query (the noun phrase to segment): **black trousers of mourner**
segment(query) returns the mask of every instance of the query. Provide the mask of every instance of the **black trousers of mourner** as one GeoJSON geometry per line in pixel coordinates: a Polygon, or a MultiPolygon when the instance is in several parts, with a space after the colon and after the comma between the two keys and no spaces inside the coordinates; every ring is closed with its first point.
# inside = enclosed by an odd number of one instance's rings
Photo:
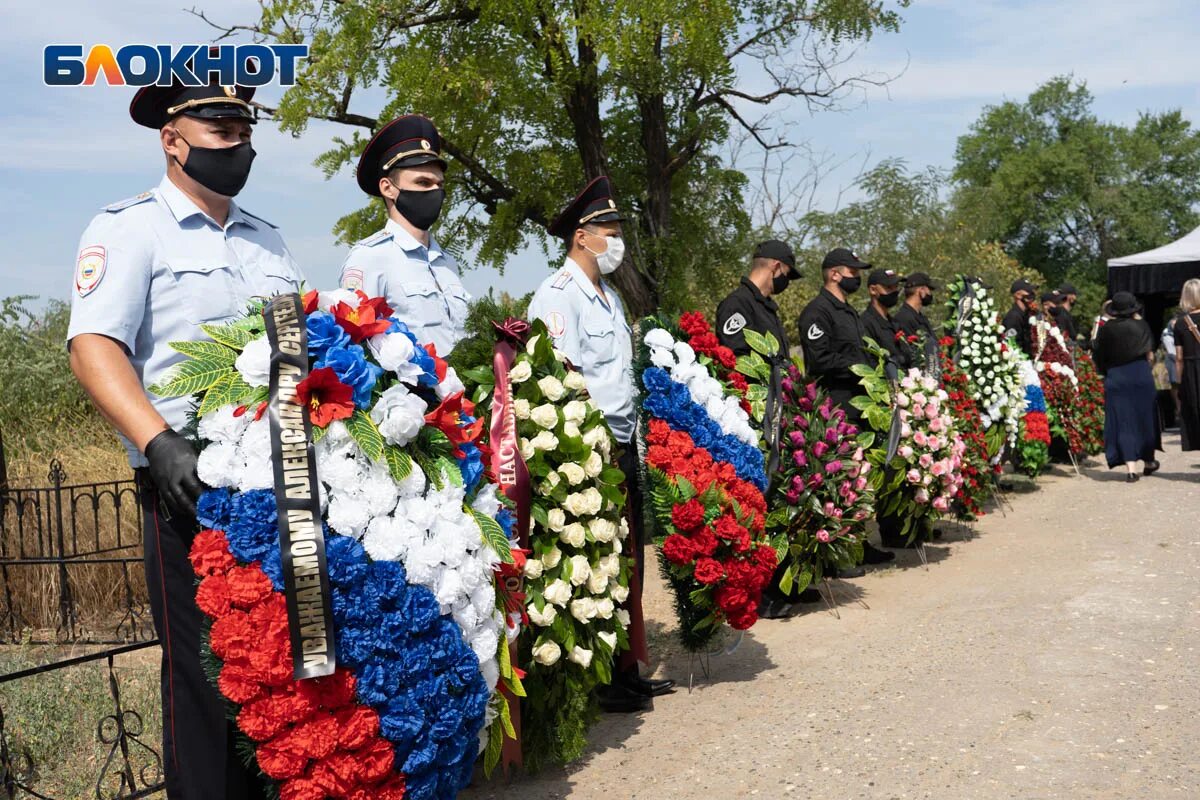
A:
{"type": "Polygon", "coordinates": [[[144,564],[153,624],[162,646],[161,683],[163,722],[163,759],[168,800],[265,800],[266,795],[256,767],[247,767],[236,750],[236,726],[227,716],[227,706],[204,672],[199,651],[206,618],[194,602],[196,581],[187,553],[198,527],[193,517],[172,516],[164,509],[147,469],[134,470],[140,491],[143,520],[144,564]]]}
{"type": "Polygon", "coordinates": [[[641,611],[642,597],[644,589],[646,565],[645,547],[647,538],[644,525],[643,499],[639,478],[639,457],[636,441],[618,446],[622,448],[618,458],[618,466],[625,473],[627,490],[626,509],[631,532],[626,544],[633,552],[628,555],[634,560],[636,571],[636,586],[631,586],[630,598],[625,605],[632,615],[631,648],[620,655],[616,667],[616,673],[635,678],[639,675],[638,659],[647,657],[644,648],[639,648],[635,639],[644,640],[644,624],[641,611]]]}

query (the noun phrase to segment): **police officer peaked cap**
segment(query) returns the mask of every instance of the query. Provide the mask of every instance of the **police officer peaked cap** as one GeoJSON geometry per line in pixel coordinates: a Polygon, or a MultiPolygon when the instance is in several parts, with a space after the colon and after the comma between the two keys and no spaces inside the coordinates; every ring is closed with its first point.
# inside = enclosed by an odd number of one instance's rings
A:
{"type": "Polygon", "coordinates": [[[822,269],[828,269],[834,267],[841,266],[856,269],[860,269],[871,268],[871,264],[860,260],[849,248],[836,248],[828,252],[822,263],[822,269]]]}
{"type": "Polygon", "coordinates": [[[907,288],[912,288],[927,287],[934,291],[942,287],[935,283],[928,274],[924,272],[914,272],[905,279],[907,288]]]}
{"type": "Polygon", "coordinates": [[[441,155],[442,141],[432,121],[422,115],[406,115],[393,120],[378,131],[369,142],[360,157],[356,173],[358,185],[366,193],[376,197],[381,196],[378,181],[393,169],[435,163],[446,169],[447,163],[441,155]]]}
{"type": "Polygon", "coordinates": [[[605,176],[600,176],[591,181],[559,215],[547,229],[550,234],[558,238],[567,238],[578,228],[590,223],[617,222],[627,219],[619,211],[613,198],[609,179],[605,176]]]}
{"type": "Polygon", "coordinates": [[[795,265],[795,255],[790,246],[785,242],[778,240],[767,240],[757,245],[753,254],[754,259],[762,258],[780,261],[789,267],[789,277],[793,279],[801,277],[795,265]]]}
{"type": "Polygon", "coordinates": [[[130,115],[134,122],[143,126],[159,130],[173,118],[182,115],[203,119],[228,118],[243,119],[252,124],[257,121],[249,103],[257,90],[254,86],[224,86],[214,83],[204,86],[186,86],[175,78],[170,86],[151,85],[143,87],[134,95],[129,108],[130,115]]]}
{"type": "Polygon", "coordinates": [[[897,286],[904,278],[898,273],[893,270],[887,269],[874,269],[870,274],[868,278],[868,285],[881,285],[889,288],[897,286]]]}

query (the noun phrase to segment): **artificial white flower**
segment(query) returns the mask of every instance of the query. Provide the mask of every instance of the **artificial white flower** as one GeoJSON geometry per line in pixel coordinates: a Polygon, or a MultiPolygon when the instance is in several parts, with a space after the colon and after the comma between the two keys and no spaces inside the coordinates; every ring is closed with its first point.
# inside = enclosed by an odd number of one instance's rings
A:
{"type": "Polygon", "coordinates": [[[646,334],[643,340],[648,347],[673,348],[675,341],[671,334],[666,330],[662,328],[654,328],[646,334]]]}
{"type": "Polygon", "coordinates": [[[549,431],[543,430],[535,436],[531,443],[534,450],[551,451],[557,449],[559,441],[555,435],[549,431]]]}
{"type": "Polygon", "coordinates": [[[586,532],[582,524],[574,522],[565,526],[559,537],[560,541],[570,546],[577,548],[583,547],[586,543],[586,532]]]}
{"type": "Polygon", "coordinates": [[[669,371],[676,366],[676,360],[673,353],[670,349],[658,347],[652,347],[650,350],[650,360],[653,365],[665,369],[669,371]]]}
{"type": "Polygon", "coordinates": [[[389,372],[393,372],[404,383],[415,385],[423,372],[420,366],[412,362],[415,352],[415,346],[410,338],[402,332],[376,334],[368,339],[368,345],[379,365],[389,372]]]}
{"type": "Polygon", "coordinates": [[[570,602],[570,612],[573,617],[580,622],[585,623],[597,616],[597,605],[596,601],[590,598],[580,598],[570,602]]]}
{"type": "Polygon", "coordinates": [[[253,414],[248,412],[234,416],[238,406],[230,404],[215,410],[200,418],[198,428],[198,432],[201,438],[214,443],[222,443],[237,444],[240,440],[253,419],[253,414]]]}
{"type": "Polygon", "coordinates": [[[559,423],[559,414],[558,410],[554,405],[547,403],[533,408],[529,415],[532,420],[543,429],[552,429],[559,423]]]}
{"type": "Polygon", "coordinates": [[[564,511],[559,508],[554,508],[547,511],[548,526],[552,531],[559,532],[563,530],[566,524],[566,516],[564,511]]]}
{"type": "Polygon", "coordinates": [[[563,381],[565,388],[574,391],[583,391],[586,387],[586,382],[582,374],[575,370],[568,370],[568,371],[563,381]]]}
{"type": "Polygon", "coordinates": [[[521,360],[510,369],[508,376],[510,382],[515,384],[524,382],[532,376],[532,368],[530,364],[527,360],[521,360]]]}
{"type": "Polygon", "coordinates": [[[578,400],[571,400],[563,408],[563,417],[565,421],[582,424],[586,418],[587,414],[587,406],[585,402],[578,400]]]}
{"type": "Polygon", "coordinates": [[[547,627],[551,625],[557,617],[557,610],[553,604],[546,604],[542,612],[538,612],[535,604],[531,603],[527,608],[527,613],[532,623],[541,627],[547,627]]]}
{"type": "Polygon", "coordinates": [[[610,520],[599,517],[591,520],[588,524],[589,531],[596,542],[603,543],[607,543],[613,541],[616,537],[618,530],[618,526],[610,520]]]}
{"type": "Polygon", "coordinates": [[[570,600],[572,594],[570,584],[560,579],[556,579],[544,588],[543,592],[543,596],[548,603],[552,603],[560,607],[565,607],[570,600]]]}
{"type": "Polygon", "coordinates": [[[557,567],[561,560],[562,556],[562,553],[556,546],[542,555],[541,560],[545,567],[545,568],[550,569],[557,567]]]}
{"type": "Polygon", "coordinates": [[[229,442],[216,442],[207,446],[199,455],[197,465],[197,474],[200,480],[208,486],[216,488],[235,487],[239,485],[245,461],[237,446],[229,442]]]}
{"type": "Polygon", "coordinates": [[[357,309],[360,303],[360,299],[356,292],[349,290],[340,288],[327,291],[320,291],[318,294],[318,308],[325,310],[329,310],[340,302],[345,303],[352,308],[357,309]]]}
{"type": "Polygon", "coordinates": [[[566,390],[562,383],[555,376],[547,376],[536,382],[543,395],[551,402],[555,402],[562,398],[566,392],[566,390]]]}
{"type": "Polygon", "coordinates": [[[575,586],[580,586],[585,584],[591,575],[590,565],[587,556],[583,555],[575,555],[570,558],[571,572],[570,583],[575,586]]]}
{"type": "Polygon", "coordinates": [[[615,610],[614,599],[602,598],[595,601],[595,615],[602,619],[607,619],[611,618],[615,610]]]}
{"type": "Polygon", "coordinates": [[[388,388],[383,392],[370,412],[370,416],[387,442],[397,446],[405,446],[414,439],[425,425],[426,402],[401,383],[388,388]]]}
{"type": "Polygon", "coordinates": [[[531,653],[535,661],[544,666],[551,666],[558,662],[561,657],[561,649],[557,644],[552,641],[547,641],[532,648],[531,653]]]}
{"type": "MultiPolygon", "coordinates": [[[[628,598],[630,589],[627,586],[617,585],[610,590],[611,599],[617,603],[624,603],[628,598]]],[[[616,611],[619,618],[621,612],[620,610],[616,611]]]]}
{"type": "Polygon", "coordinates": [[[587,590],[594,595],[603,595],[607,590],[609,581],[609,577],[605,571],[601,570],[593,570],[587,580],[587,590]]]}
{"type": "Polygon", "coordinates": [[[528,558],[525,562],[523,573],[525,578],[530,579],[535,579],[541,577],[544,571],[544,563],[539,559],[528,558]]]}
{"type": "Polygon", "coordinates": [[[572,650],[568,657],[570,661],[577,663],[585,669],[589,667],[593,656],[593,651],[582,648],[577,645],[572,650]]]}
{"type": "Polygon", "coordinates": [[[593,451],[585,461],[583,465],[583,469],[587,478],[594,478],[599,476],[604,468],[604,461],[598,452],[593,451]]]}
{"type": "Polygon", "coordinates": [[[577,464],[568,462],[559,467],[558,472],[563,475],[571,486],[577,485],[583,482],[588,477],[583,467],[577,464]]]}
{"type": "Polygon", "coordinates": [[[435,388],[435,393],[440,401],[455,394],[466,391],[466,388],[453,367],[447,366],[445,377],[439,382],[435,388]]]}
{"type": "Polygon", "coordinates": [[[522,420],[530,418],[532,412],[530,402],[526,399],[516,399],[513,403],[513,409],[514,415],[517,419],[522,420]]]}

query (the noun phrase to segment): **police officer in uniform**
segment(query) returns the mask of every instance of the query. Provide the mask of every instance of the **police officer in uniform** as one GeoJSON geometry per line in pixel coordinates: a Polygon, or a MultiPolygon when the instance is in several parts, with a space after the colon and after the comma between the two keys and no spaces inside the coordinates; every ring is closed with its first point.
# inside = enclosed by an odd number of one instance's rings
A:
{"type": "Polygon", "coordinates": [[[1016,339],[1018,345],[1027,355],[1031,355],[1031,327],[1029,321],[1030,317],[1034,312],[1033,303],[1037,287],[1025,279],[1019,279],[1013,282],[1010,289],[1013,299],[1013,306],[1006,314],[1002,322],[1006,337],[1012,337],[1016,339]]]}
{"type": "MultiPolygon", "coordinates": [[[[847,301],[848,296],[858,291],[861,285],[860,270],[872,268],[847,248],[835,248],[826,255],[822,263],[823,288],[801,313],[798,323],[807,374],[826,390],[834,403],[845,411],[848,420],[861,425],[861,413],[849,403],[853,397],[861,393],[859,377],[850,370],[853,365],[870,363],[863,345],[865,330],[857,312],[847,301]]],[[[884,563],[895,558],[896,554],[878,549],[864,539],[864,563],[884,563]]],[[[840,572],[840,577],[855,577],[865,574],[860,567],[840,572]]]]}
{"type": "Polygon", "coordinates": [[[1077,299],[1078,291],[1071,283],[1065,283],[1056,290],[1059,298],[1055,315],[1055,319],[1063,333],[1065,339],[1070,347],[1075,347],[1079,346],[1078,337],[1078,326],[1072,312],[1074,304],[1077,299]]]}
{"type": "Polygon", "coordinates": [[[601,708],[611,712],[630,712],[651,709],[651,697],[673,692],[674,681],[649,679],[639,676],[638,657],[645,657],[644,630],[641,626],[641,589],[645,568],[641,497],[637,482],[638,460],[635,438],[637,414],[632,369],[632,335],[620,298],[604,278],[621,264],[625,250],[620,224],[625,218],[617,208],[607,177],[601,176],[589,183],[547,229],[552,236],[563,239],[568,249],[564,265],[537,288],[528,308],[529,319],[542,319],[556,346],[583,375],[589,394],[603,412],[620,450],[618,462],[627,477],[627,508],[631,518],[630,542],[638,574],[627,605],[637,630],[631,630],[631,650],[621,655],[613,682],[600,693],[601,708]]]}
{"type": "MultiPolygon", "coordinates": [[[[716,329],[719,342],[740,356],[753,352],[746,340],[745,331],[750,330],[760,334],[772,334],[779,346],[773,358],[766,357],[773,365],[773,377],[764,425],[764,435],[769,451],[767,475],[773,475],[778,464],[779,402],[782,380],[789,362],[786,331],[778,316],[778,305],[773,297],[786,289],[791,281],[800,276],[791,247],[778,239],[761,242],[754,250],[749,274],[741,279],[738,287],[719,304],[716,313],[716,329]]],[[[791,616],[796,602],[819,602],[820,594],[809,586],[802,592],[783,593],[778,584],[787,566],[782,565],[777,570],[760,603],[759,616],[771,619],[791,616]]]]}
{"type": "Polygon", "coordinates": [[[861,317],[865,335],[871,338],[887,351],[891,359],[902,369],[907,369],[911,361],[911,354],[908,348],[896,339],[900,331],[891,315],[891,310],[899,304],[900,294],[899,286],[905,280],[893,270],[873,269],[868,278],[868,290],[870,294],[870,301],[861,317]]]}
{"type": "Polygon", "coordinates": [[[129,110],[134,122],[157,131],[166,162],[166,175],[155,189],[106,207],[90,223],[80,239],[68,337],[71,368],[100,411],[118,430],[139,484],[143,517],[145,569],[153,623],[162,644],[163,757],[168,798],[177,800],[264,798],[263,789],[235,749],[235,728],[227,718],[225,704],[202,669],[200,651],[205,620],[195,603],[195,577],[187,553],[197,528],[193,506],[202,488],[196,474],[197,453],[178,431],[186,425],[191,398],[158,398],[146,390],[184,357],[167,346],[171,341],[203,339],[199,323],[220,323],[242,315],[250,299],[298,291],[303,277],[275,227],[231,201],[245,185],[255,153],[250,144],[253,87],[144,87],[134,97],[129,110]]]}
{"type": "Polygon", "coordinates": [[[421,343],[433,344],[438,354],[445,357],[464,336],[470,296],[462,284],[455,259],[442,248],[430,232],[441,212],[445,198],[444,177],[447,164],[441,155],[441,139],[431,120],[419,115],[406,115],[393,120],[378,131],[363,151],[356,171],[357,183],[366,194],[384,199],[388,220],[383,229],[354,244],[343,265],[339,282],[343,289],[362,290],[370,296],[383,296],[421,343]]]}

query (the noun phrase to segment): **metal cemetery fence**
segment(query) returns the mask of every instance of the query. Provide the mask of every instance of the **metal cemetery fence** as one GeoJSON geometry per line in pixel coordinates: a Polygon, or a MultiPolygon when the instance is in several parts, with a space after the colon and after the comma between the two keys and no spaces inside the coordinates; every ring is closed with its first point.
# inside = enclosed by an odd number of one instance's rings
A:
{"type": "MultiPolygon", "coordinates": [[[[140,798],[158,794],[162,788],[162,758],[153,745],[142,741],[143,714],[124,705],[113,659],[126,654],[157,647],[145,594],[138,485],[131,479],[73,485],[57,458],[50,463],[46,487],[11,486],[6,477],[3,446],[0,441],[0,651],[21,654],[33,649],[54,653],[52,661],[0,675],[0,686],[19,692],[54,672],[80,667],[104,670],[110,704],[95,723],[96,761],[95,798],[140,798]]],[[[47,800],[69,800],[46,794],[44,777],[55,765],[40,763],[22,741],[23,731],[6,728],[3,700],[0,696],[0,798],[32,797],[47,800]]]]}

